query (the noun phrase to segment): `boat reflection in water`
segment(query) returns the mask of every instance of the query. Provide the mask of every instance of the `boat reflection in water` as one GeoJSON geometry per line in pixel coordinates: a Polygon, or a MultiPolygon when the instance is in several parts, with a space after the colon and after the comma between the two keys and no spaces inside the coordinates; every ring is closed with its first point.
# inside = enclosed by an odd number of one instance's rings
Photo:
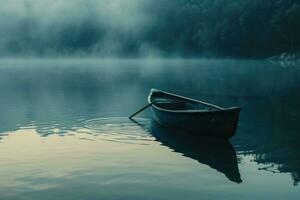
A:
{"type": "Polygon", "coordinates": [[[206,137],[201,137],[190,134],[186,132],[181,132],[166,128],[153,121],[152,120],[151,129],[151,134],[163,145],[168,147],[176,152],[181,153],[183,156],[191,158],[216,170],[224,174],[227,178],[233,182],[240,183],[242,182],[239,171],[236,153],[233,147],[229,141],[206,137]]]}

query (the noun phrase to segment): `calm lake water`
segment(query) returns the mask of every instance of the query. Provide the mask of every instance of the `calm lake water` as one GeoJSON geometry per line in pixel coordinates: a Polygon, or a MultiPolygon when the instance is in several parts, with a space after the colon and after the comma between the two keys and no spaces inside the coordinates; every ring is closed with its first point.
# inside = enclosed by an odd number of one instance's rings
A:
{"type": "Polygon", "coordinates": [[[73,60],[0,60],[0,200],[45,200],[60,199],[64,200],[117,199],[141,199],[158,200],[195,199],[291,199],[299,199],[300,193],[300,110],[300,66],[283,66],[261,61],[205,60],[73,60]],[[142,113],[135,124],[126,118],[146,103],[147,94],[152,87],[211,102],[224,107],[240,106],[242,110],[236,136],[227,142],[204,138],[197,139],[175,134],[151,122],[151,115],[149,111],[142,113]]]}

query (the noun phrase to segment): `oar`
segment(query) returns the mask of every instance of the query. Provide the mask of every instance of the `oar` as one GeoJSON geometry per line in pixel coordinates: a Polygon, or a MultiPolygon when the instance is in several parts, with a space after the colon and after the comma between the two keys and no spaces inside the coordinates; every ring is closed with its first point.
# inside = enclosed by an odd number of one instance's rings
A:
{"type": "Polygon", "coordinates": [[[143,107],[135,113],[130,116],[129,119],[131,119],[138,114],[149,107],[155,103],[156,103],[158,102],[154,101],[152,102],[147,105],[143,107]]]}
{"type": "Polygon", "coordinates": [[[152,105],[156,103],[168,103],[177,102],[173,100],[168,100],[160,99],[155,101],[154,101],[150,103],[143,107],[139,110],[130,116],[129,119],[131,119],[138,114],[146,109],[152,105]]]}

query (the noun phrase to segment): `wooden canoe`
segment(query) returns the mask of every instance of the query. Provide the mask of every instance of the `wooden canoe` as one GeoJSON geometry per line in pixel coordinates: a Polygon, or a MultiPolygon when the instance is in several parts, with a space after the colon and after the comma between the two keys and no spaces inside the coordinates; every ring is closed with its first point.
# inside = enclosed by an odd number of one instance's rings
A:
{"type": "Polygon", "coordinates": [[[170,93],[155,89],[152,89],[148,97],[148,103],[151,104],[154,120],[158,123],[163,126],[184,130],[192,133],[202,135],[215,137],[224,139],[228,139],[234,136],[236,131],[239,117],[240,109],[239,107],[226,108],[226,109],[212,104],[189,98],[170,93]]]}

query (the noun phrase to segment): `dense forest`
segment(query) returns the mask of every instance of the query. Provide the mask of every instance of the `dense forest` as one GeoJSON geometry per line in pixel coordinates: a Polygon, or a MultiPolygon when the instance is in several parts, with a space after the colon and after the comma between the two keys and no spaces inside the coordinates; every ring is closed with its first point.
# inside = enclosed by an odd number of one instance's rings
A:
{"type": "MultiPolygon", "coordinates": [[[[131,57],[153,55],[170,57],[171,56],[196,57],[228,57],[263,58],[286,52],[300,52],[300,0],[162,0],[158,1],[148,0],[126,0],[122,1],[114,0],[110,1],[119,3],[118,10],[116,5],[109,7],[107,5],[109,1],[77,0],[65,5],[56,5],[54,0],[51,5],[42,5],[36,1],[31,0],[23,2],[23,7],[19,5],[18,9],[11,5],[8,10],[0,9],[0,18],[9,20],[2,20],[0,32],[0,56],[20,55],[43,56],[72,55],[115,56],[131,57]],[[58,8],[54,12],[51,6],[58,8]],[[101,2],[96,7],[94,2],[101,2]]],[[[21,3],[13,0],[16,4],[21,3]]]]}
{"type": "Polygon", "coordinates": [[[169,0],[164,0],[161,6],[168,9],[162,12],[159,10],[155,13],[156,17],[160,18],[159,23],[153,27],[155,34],[149,34],[147,38],[150,41],[155,41],[158,47],[166,51],[176,50],[182,52],[186,55],[200,55],[204,54],[223,56],[258,57],[265,57],[284,52],[296,51],[300,50],[300,1],[296,0],[196,0],[181,0],[177,1],[169,0]]]}

